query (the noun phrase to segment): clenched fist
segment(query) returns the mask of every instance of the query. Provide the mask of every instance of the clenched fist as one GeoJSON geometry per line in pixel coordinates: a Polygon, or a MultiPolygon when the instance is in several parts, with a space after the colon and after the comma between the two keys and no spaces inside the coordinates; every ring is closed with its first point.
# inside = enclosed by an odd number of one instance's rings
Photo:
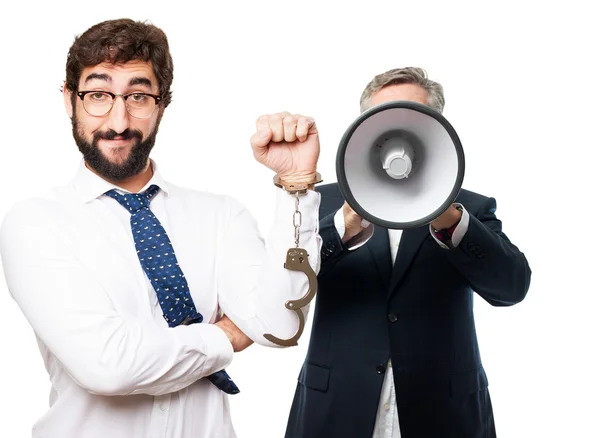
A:
{"type": "Polygon", "coordinates": [[[288,182],[310,182],[314,180],[320,151],[320,147],[317,128],[315,122],[312,118],[287,112],[282,112],[276,114],[260,116],[256,122],[256,132],[251,138],[251,144],[254,156],[256,160],[278,174],[281,179],[288,182]]]}

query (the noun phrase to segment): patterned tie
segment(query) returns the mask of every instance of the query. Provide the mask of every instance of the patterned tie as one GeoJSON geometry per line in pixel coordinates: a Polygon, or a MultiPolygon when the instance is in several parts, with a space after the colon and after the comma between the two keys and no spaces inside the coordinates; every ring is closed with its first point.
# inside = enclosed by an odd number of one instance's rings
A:
{"type": "MultiPolygon", "coordinates": [[[[159,187],[153,184],[144,193],[126,194],[122,195],[113,190],[107,191],[106,195],[114,199],[131,213],[130,223],[139,260],[157,295],[165,319],[170,327],[203,322],[203,317],[196,309],[188,287],[187,281],[178,263],[171,243],[163,227],[158,219],[149,208],[152,198],[158,193],[159,187]]],[[[223,369],[206,378],[227,394],[239,394],[239,389],[223,369]]]]}

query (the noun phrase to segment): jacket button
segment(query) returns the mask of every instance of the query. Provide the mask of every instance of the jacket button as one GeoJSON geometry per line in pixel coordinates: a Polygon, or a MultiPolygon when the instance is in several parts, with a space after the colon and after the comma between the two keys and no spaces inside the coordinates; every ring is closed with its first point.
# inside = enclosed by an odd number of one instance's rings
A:
{"type": "Polygon", "coordinates": [[[477,245],[472,243],[473,242],[469,242],[467,245],[468,250],[473,254],[477,256],[482,253],[482,252],[481,248],[477,245]]]}
{"type": "Polygon", "coordinates": [[[322,248],[321,253],[322,257],[326,259],[328,258],[335,253],[335,249],[336,249],[335,245],[330,242],[326,246],[322,248]]]}
{"type": "Polygon", "coordinates": [[[378,366],[377,364],[376,370],[378,374],[384,374],[386,369],[386,368],[383,364],[379,364],[378,366]]]}
{"type": "Polygon", "coordinates": [[[394,314],[389,314],[388,316],[388,320],[393,323],[397,321],[398,319],[398,317],[394,314]]]}

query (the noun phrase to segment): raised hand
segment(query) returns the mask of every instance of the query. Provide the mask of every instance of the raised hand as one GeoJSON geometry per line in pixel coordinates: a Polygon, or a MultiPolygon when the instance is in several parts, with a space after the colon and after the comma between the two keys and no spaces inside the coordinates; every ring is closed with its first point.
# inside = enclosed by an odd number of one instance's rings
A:
{"type": "Polygon", "coordinates": [[[316,124],[312,118],[287,112],[283,112],[275,114],[260,116],[256,122],[256,132],[251,138],[251,145],[255,159],[278,174],[282,180],[292,182],[301,182],[312,181],[315,176],[320,150],[320,146],[316,124]]]}

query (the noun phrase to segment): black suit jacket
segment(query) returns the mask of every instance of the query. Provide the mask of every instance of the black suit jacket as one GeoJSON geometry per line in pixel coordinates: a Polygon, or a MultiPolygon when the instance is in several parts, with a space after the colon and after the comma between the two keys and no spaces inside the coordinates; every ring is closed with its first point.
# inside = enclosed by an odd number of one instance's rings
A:
{"type": "Polygon", "coordinates": [[[525,257],[501,231],[501,222],[495,215],[496,200],[462,189],[456,201],[462,204],[470,215],[468,230],[457,248],[448,250],[440,247],[430,234],[428,226],[404,231],[393,268],[387,230],[376,226],[374,234],[367,243],[354,251],[346,250],[335,228],[333,218],[344,202],[336,184],[321,186],[320,233],[323,240],[322,259],[310,342],[305,362],[301,370],[286,432],[286,438],[371,438],[387,362],[391,357],[402,438],[487,438],[496,436],[486,374],[480,357],[473,315],[473,290],[494,306],[508,306],[522,301],[529,287],[531,272],[525,257]]]}

